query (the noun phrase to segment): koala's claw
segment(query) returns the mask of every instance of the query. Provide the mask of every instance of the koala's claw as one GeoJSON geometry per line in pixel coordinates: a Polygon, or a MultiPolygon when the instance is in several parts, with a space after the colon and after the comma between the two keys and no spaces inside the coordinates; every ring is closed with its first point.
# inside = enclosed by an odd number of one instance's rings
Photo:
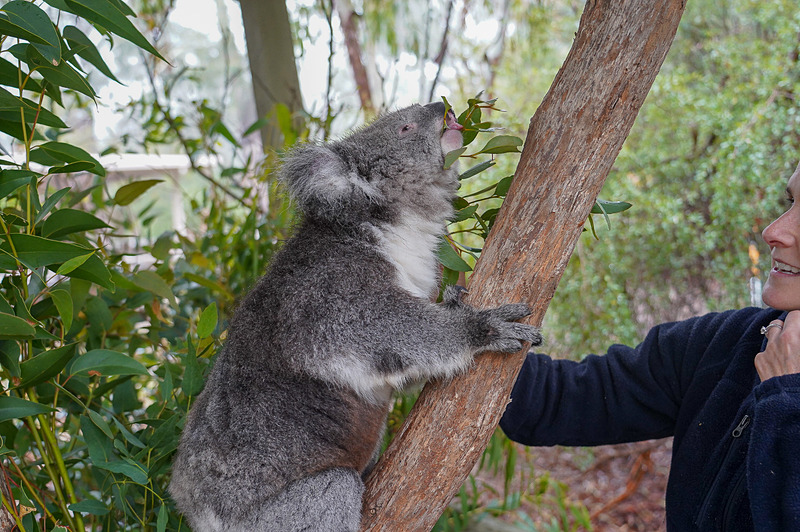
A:
{"type": "Polygon", "coordinates": [[[459,285],[451,285],[446,288],[443,294],[442,299],[443,303],[449,306],[458,306],[463,304],[461,300],[464,295],[468,294],[468,290],[466,288],[459,285]]]}
{"type": "Polygon", "coordinates": [[[500,306],[492,311],[494,316],[505,321],[517,321],[531,314],[531,310],[526,304],[520,303],[508,304],[500,306]]]}

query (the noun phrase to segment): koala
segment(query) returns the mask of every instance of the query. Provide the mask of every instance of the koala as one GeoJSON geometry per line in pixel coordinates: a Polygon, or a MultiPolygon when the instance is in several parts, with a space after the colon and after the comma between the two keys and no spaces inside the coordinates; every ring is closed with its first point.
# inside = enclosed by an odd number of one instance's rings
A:
{"type": "Polygon", "coordinates": [[[442,103],[408,107],[385,115],[341,140],[322,145],[310,143],[294,148],[285,159],[278,175],[296,202],[300,216],[292,235],[275,255],[265,275],[240,302],[230,322],[228,336],[202,391],[190,410],[173,466],[170,493],[195,531],[306,531],[351,532],[359,529],[363,488],[362,477],[378,456],[393,392],[408,383],[447,377],[468,369],[475,355],[487,351],[509,353],[521,350],[525,341],[538,346],[542,339],[536,327],[516,322],[530,313],[525,304],[510,304],[482,311],[461,302],[461,288],[446,289],[441,304],[433,303],[440,283],[437,253],[458,186],[457,171],[443,168],[445,154],[462,146],[461,127],[442,103]]]}

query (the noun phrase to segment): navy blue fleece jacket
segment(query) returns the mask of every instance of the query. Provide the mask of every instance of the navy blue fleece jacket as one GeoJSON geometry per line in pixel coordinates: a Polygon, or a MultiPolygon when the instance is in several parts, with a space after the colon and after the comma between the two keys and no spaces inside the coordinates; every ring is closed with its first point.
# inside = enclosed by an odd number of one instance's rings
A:
{"type": "Polygon", "coordinates": [[[635,348],[614,344],[604,356],[590,355],[582,361],[554,360],[544,355],[529,354],[514,387],[511,400],[500,424],[510,439],[528,445],[599,445],[674,436],[672,463],[666,496],[667,530],[676,532],[699,531],[800,531],[800,374],[776,377],[761,383],[752,361],[765,345],[759,329],[783,314],[773,309],[748,309],[718,313],[654,327],[643,342],[635,348]]]}

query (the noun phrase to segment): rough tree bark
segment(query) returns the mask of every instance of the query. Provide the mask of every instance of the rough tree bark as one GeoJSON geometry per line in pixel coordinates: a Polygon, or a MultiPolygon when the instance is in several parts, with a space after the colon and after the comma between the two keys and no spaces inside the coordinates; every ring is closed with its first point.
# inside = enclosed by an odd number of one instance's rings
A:
{"type": "MultiPolygon", "coordinates": [[[[673,39],[686,3],[682,0],[588,0],[572,49],[530,124],[515,179],[471,279],[469,302],[481,308],[516,301],[528,302],[534,310],[530,322],[539,325],[582,230],[583,224],[658,72],[673,39]]],[[[430,530],[483,452],[507,404],[511,388],[524,358],[524,351],[512,356],[483,355],[472,372],[447,382],[429,382],[402,428],[366,482],[362,530],[409,531],[430,530]]]]}

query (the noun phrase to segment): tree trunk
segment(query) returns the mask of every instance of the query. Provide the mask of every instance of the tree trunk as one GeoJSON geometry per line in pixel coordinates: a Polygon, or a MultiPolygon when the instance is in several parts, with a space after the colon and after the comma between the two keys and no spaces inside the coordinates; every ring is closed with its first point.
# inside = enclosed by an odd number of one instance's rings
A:
{"type": "MultiPolygon", "coordinates": [[[[471,279],[469,302],[480,308],[516,301],[526,301],[534,308],[530,323],[540,324],[592,206],[670,47],[685,5],[682,0],[588,0],[573,46],[530,125],[515,179],[471,279]]],[[[402,428],[366,482],[362,530],[409,531],[430,530],[480,457],[509,400],[509,394],[525,355],[523,351],[513,356],[483,355],[471,372],[447,382],[429,382],[402,428]]]]}
{"type": "MultiPolygon", "coordinates": [[[[273,113],[276,104],[285,104],[294,115],[303,109],[302,98],[295,60],[290,21],[284,0],[239,0],[242,13],[257,114],[261,118],[273,113]]],[[[275,120],[271,120],[260,132],[264,149],[283,147],[283,135],[275,120]]]]}
{"type": "Polygon", "coordinates": [[[12,497],[9,488],[10,484],[4,467],[0,462],[0,532],[10,532],[15,529],[16,523],[14,517],[9,510],[8,511],[3,503],[6,500],[12,508],[16,506],[15,500],[12,497]]]}
{"type": "Polygon", "coordinates": [[[349,59],[362,109],[369,115],[373,115],[375,111],[368,75],[362,59],[362,51],[358,36],[357,19],[354,9],[350,0],[332,0],[338,15],[344,37],[349,59]]]}

